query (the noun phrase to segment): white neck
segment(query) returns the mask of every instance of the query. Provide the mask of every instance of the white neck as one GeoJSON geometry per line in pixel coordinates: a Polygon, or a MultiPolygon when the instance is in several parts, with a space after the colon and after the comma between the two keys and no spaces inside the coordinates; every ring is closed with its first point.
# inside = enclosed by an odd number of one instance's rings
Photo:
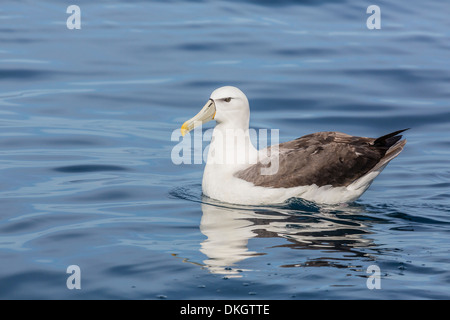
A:
{"type": "Polygon", "coordinates": [[[230,123],[218,123],[214,130],[208,154],[207,165],[220,165],[225,170],[227,168],[235,170],[238,166],[245,166],[256,163],[258,151],[252,144],[249,133],[248,124],[244,130],[241,126],[237,127],[230,126],[230,123]]]}

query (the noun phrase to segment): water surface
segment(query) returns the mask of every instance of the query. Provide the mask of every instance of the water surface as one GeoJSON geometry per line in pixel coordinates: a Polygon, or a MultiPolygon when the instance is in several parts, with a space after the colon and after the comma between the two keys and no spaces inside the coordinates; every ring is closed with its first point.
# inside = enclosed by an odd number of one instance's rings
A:
{"type": "Polygon", "coordinates": [[[443,2],[377,1],[382,11],[382,30],[367,30],[366,23],[368,2],[332,1],[240,1],[76,1],[82,12],[82,30],[67,30],[67,4],[59,1],[4,1],[0,10],[0,287],[1,299],[442,299],[449,299],[450,171],[450,121],[449,6],[443,2]],[[215,88],[224,85],[238,86],[249,96],[252,128],[279,129],[281,142],[317,131],[339,131],[355,135],[376,137],[402,128],[413,128],[405,134],[408,141],[405,151],[386,168],[360,200],[347,206],[325,207],[297,200],[273,207],[251,207],[227,205],[201,196],[202,165],[173,165],[171,133],[201,108],[215,88]],[[78,265],[81,270],[81,290],[68,290],[66,285],[68,265],[78,265]],[[381,289],[369,290],[366,284],[371,264],[381,269],[381,289]]]}

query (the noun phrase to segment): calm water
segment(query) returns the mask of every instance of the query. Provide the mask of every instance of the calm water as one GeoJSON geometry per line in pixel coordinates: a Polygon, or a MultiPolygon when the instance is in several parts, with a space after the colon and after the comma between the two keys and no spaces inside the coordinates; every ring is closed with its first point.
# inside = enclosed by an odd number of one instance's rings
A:
{"type": "Polygon", "coordinates": [[[275,5],[268,1],[72,1],[81,7],[82,30],[67,30],[67,1],[21,1],[3,0],[0,10],[0,295],[2,299],[260,299],[442,299],[450,297],[450,120],[449,5],[441,1],[376,1],[381,9],[381,30],[368,30],[366,25],[368,1],[280,1],[275,5]],[[275,207],[236,207],[201,198],[202,165],[173,165],[171,133],[203,106],[213,89],[223,85],[239,86],[248,96],[252,110],[251,127],[280,129],[281,142],[317,131],[342,131],[350,134],[374,137],[411,126],[405,151],[388,166],[362,198],[350,206],[320,207],[297,200],[275,207]],[[81,270],[81,290],[66,289],[68,265],[78,265],[81,270]],[[381,289],[367,289],[368,266],[377,265],[381,272],[381,289]]]}

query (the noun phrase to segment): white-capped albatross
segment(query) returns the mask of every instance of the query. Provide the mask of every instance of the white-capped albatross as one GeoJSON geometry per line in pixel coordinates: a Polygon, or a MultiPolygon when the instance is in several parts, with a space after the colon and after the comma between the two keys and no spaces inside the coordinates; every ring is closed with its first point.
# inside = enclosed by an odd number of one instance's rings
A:
{"type": "Polygon", "coordinates": [[[249,124],[250,113],[248,99],[242,91],[235,87],[227,86],[215,90],[206,104],[198,114],[183,124],[180,130],[183,136],[197,126],[214,119],[216,123],[209,148],[208,156],[203,176],[202,189],[204,195],[217,200],[230,203],[249,205],[278,204],[294,197],[325,204],[335,204],[353,202],[361,196],[390,161],[399,155],[406,143],[399,134],[407,129],[397,131],[378,138],[357,137],[338,132],[320,132],[311,134],[258,151],[250,141],[249,124]]]}

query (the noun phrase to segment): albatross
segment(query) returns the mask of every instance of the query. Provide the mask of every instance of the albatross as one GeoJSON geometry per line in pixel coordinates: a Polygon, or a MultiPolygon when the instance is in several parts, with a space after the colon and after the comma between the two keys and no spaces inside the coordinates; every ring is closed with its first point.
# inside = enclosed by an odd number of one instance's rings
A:
{"type": "Polygon", "coordinates": [[[212,120],[216,121],[210,144],[202,182],[202,192],[206,196],[223,202],[246,205],[280,204],[291,198],[300,198],[320,204],[337,204],[353,202],[361,196],[391,160],[399,155],[406,143],[399,134],[408,129],[396,131],[377,138],[358,137],[339,132],[320,132],[306,135],[291,141],[280,143],[257,151],[252,143],[249,129],[250,111],[248,99],[240,89],[229,85],[215,90],[199,113],[182,125],[181,132],[183,136],[194,128],[212,120]]]}

